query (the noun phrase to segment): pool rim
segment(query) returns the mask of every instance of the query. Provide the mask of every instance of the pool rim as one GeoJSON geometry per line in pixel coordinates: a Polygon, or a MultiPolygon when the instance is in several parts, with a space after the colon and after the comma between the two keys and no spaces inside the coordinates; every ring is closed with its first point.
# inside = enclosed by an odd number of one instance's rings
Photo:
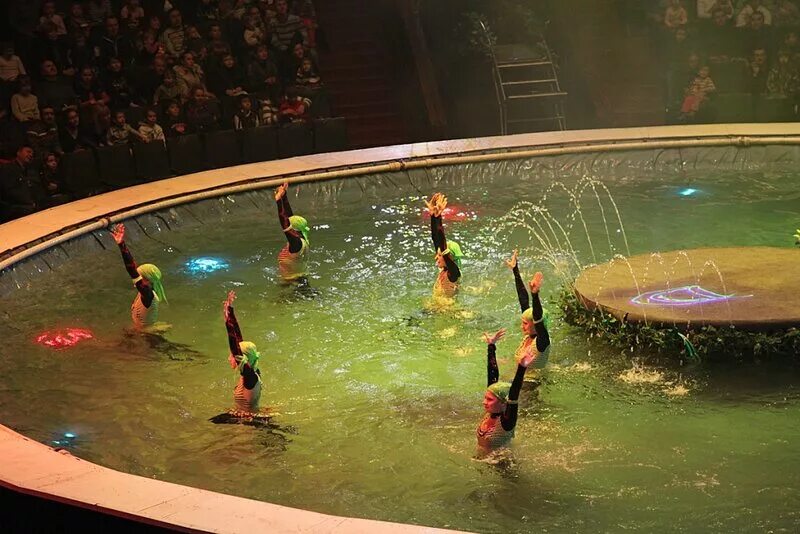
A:
{"type": "MultiPolygon", "coordinates": [[[[440,166],[559,155],[691,147],[800,145],[800,123],[671,126],[553,132],[420,143],[314,155],[238,166],[185,175],[126,188],[69,203],[0,225],[0,277],[17,263],[64,242],[136,216],[195,201],[272,187],[282,182],[301,183],[440,166]]],[[[103,467],[34,441],[0,424],[0,452],[6,460],[0,464],[0,485],[11,490],[154,525],[193,532],[204,531],[225,532],[267,527],[276,532],[295,532],[301,529],[330,532],[445,532],[435,528],[329,515],[150,479],[103,467]],[[133,507],[134,499],[147,506],[133,507]],[[120,488],[119,492],[109,492],[107,488],[120,488]],[[120,500],[120,492],[129,495],[120,500]],[[81,477],[90,482],[81,484],[81,477]]]]}

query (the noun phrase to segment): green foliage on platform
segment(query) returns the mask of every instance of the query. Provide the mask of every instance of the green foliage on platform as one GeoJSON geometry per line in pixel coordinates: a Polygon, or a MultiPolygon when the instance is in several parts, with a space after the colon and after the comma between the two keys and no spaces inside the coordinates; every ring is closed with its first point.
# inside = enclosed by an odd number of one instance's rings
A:
{"type": "Polygon", "coordinates": [[[769,332],[750,332],[731,327],[704,326],[692,328],[665,327],[641,323],[624,322],[611,315],[600,310],[589,310],[579,300],[572,288],[564,288],[557,297],[557,303],[563,314],[564,320],[569,324],[584,328],[591,336],[615,347],[651,350],[659,353],[672,354],[686,362],[696,359],[711,360],[739,360],[800,355],[800,329],[794,328],[769,332]],[[682,339],[681,334],[687,339],[689,344],[682,339]]]}

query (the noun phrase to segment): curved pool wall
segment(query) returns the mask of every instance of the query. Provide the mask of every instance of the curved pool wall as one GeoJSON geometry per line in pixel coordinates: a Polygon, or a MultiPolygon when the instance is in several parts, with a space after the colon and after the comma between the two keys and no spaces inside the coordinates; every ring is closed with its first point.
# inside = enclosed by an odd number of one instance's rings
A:
{"type": "MultiPolygon", "coordinates": [[[[47,210],[0,226],[0,297],[34,282],[37,275],[60,266],[72,256],[88,250],[104,248],[96,233],[114,222],[135,219],[130,238],[134,242],[140,235],[198,223],[198,216],[256,207],[270,193],[258,192],[288,179],[291,183],[316,182],[353,177],[370,177],[362,187],[406,181],[425,187],[444,179],[480,182],[499,171],[516,177],[550,175],[556,180],[561,173],[596,172],[621,167],[663,171],[687,169],[795,170],[800,162],[800,123],[780,124],[692,126],[560,132],[417,144],[317,155],[209,171],[115,191],[47,210]]],[[[317,532],[416,531],[436,529],[325,515],[149,479],[95,465],[27,438],[0,425],[0,484],[14,491],[146,523],[189,531],[240,531],[254,528],[276,532],[310,530],[317,532]]],[[[336,192],[336,181],[316,185],[325,192],[336,192]]]]}

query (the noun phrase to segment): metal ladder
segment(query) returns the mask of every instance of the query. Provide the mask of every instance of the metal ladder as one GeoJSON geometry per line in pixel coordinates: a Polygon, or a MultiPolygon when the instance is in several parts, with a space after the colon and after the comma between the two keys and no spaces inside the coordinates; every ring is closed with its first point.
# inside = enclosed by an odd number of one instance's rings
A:
{"type": "MultiPolygon", "coordinates": [[[[561,89],[550,49],[541,35],[538,51],[521,44],[494,45],[490,49],[493,62],[495,87],[500,115],[501,134],[508,135],[509,125],[539,124],[548,129],[566,130],[566,117],[564,111],[564,100],[568,93],[561,89]]],[[[520,131],[529,131],[526,127],[520,131]]]]}

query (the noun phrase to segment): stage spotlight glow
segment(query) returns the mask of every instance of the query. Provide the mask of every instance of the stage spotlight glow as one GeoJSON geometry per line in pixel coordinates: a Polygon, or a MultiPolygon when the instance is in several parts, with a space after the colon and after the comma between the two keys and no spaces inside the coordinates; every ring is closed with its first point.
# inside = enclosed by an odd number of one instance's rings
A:
{"type": "Polygon", "coordinates": [[[205,274],[229,268],[229,263],[221,259],[212,257],[200,257],[196,258],[193,258],[186,262],[186,270],[191,274],[205,274]]]}
{"type": "Polygon", "coordinates": [[[71,347],[85,340],[94,338],[92,332],[86,329],[76,328],[67,328],[67,329],[55,331],[46,331],[38,335],[35,339],[36,343],[52,348],[59,349],[71,347]]]}
{"type": "Polygon", "coordinates": [[[728,295],[719,294],[703,288],[698,285],[691,285],[676,288],[652,291],[640,294],[630,300],[633,303],[639,305],[680,306],[686,306],[698,304],[707,304],[721,302],[737,298],[745,298],[752,297],[752,295],[736,295],[732,294],[728,295]]]}

